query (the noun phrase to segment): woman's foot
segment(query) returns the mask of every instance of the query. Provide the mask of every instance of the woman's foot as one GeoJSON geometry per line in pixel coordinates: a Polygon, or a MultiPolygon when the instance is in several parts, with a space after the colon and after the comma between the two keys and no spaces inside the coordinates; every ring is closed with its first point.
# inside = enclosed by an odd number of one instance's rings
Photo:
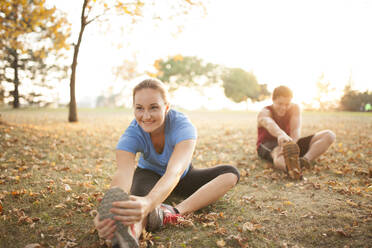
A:
{"type": "Polygon", "coordinates": [[[156,208],[150,213],[148,217],[147,230],[151,232],[155,231],[168,224],[176,224],[178,223],[178,219],[181,218],[181,215],[177,213],[175,209],[171,206],[166,204],[161,204],[160,206],[156,208]]]}
{"type": "MultiPolygon", "coordinates": [[[[139,243],[136,237],[135,232],[134,225],[126,226],[117,220],[115,223],[117,228],[116,229],[115,236],[112,241],[113,247],[126,248],[139,248],[139,243]]],[[[117,187],[108,190],[105,194],[98,208],[98,212],[101,220],[108,218],[114,219],[114,214],[109,211],[112,207],[112,203],[118,201],[124,201],[129,200],[128,194],[121,189],[117,187]]]]}

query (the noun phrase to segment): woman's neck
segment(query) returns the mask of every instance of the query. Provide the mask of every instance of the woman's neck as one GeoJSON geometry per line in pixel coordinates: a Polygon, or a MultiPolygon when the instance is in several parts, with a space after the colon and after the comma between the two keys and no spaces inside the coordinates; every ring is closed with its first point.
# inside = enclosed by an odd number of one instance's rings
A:
{"type": "Polygon", "coordinates": [[[163,151],[165,143],[165,135],[164,128],[163,128],[159,130],[160,131],[150,133],[150,137],[153,145],[157,153],[161,154],[163,151]]]}
{"type": "Polygon", "coordinates": [[[164,136],[165,130],[165,121],[160,127],[152,132],[149,133],[151,138],[155,137],[155,138],[160,136],[164,136]]]}

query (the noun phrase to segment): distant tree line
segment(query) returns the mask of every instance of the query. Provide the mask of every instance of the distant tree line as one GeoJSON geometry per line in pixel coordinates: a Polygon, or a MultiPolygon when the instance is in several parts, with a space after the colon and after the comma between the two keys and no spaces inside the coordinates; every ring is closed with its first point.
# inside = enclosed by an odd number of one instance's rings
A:
{"type": "Polygon", "coordinates": [[[225,96],[237,103],[244,102],[250,100],[253,102],[263,100],[271,95],[267,88],[267,84],[258,84],[257,80],[253,72],[247,72],[240,68],[230,68],[219,65],[204,62],[202,59],[192,56],[175,55],[163,60],[163,59],[156,60],[154,64],[156,71],[155,73],[149,75],[156,77],[165,83],[169,84],[171,91],[175,90],[182,86],[193,87],[204,87],[220,83],[224,89],[225,96]]]}
{"type": "Polygon", "coordinates": [[[344,94],[341,99],[340,102],[340,109],[346,111],[371,111],[370,106],[371,108],[372,100],[372,92],[367,91],[363,92],[356,91],[351,88],[351,85],[347,85],[344,90],[344,94]]]}
{"type": "MultiPolygon", "coordinates": [[[[36,91],[37,88],[51,89],[56,86],[48,83],[54,79],[60,81],[68,77],[68,68],[65,55],[71,46],[67,41],[70,36],[70,25],[63,14],[54,7],[49,7],[45,0],[1,0],[0,5],[0,105],[8,102],[15,108],[20,107],[21,100],[28,105],[42,106],[47,104],[43,98],[43,93],[36,91]],[[27,80],[32,81],[32,91],[27,93],[20,92],[20,86],[27,80]]],[[[201,89],[216,84],[222,86],[226,97],[237,103],[250,101],[254,102],[263,100],[271,96],[266,84],[259,84],[257,79],[253,72],[248,72],[240,68],[229,68],[224,66],[206,62],[196,56],[187,56],[178,55],[156,60],[154,66],[156,71],[148,75],[158,78],[169,85],[171,92],[182,87],[192,87],[196,89],[201,89]]],[[[110,6],[103,0],[83,0],[81,10],[81,24],[78,39],[73,46],[73,57],[70,66],[70,86],[69,121],[78,121],[75,96],[75,74],[80,43],[86,26],[101,19],[110,13],[126,16],[134,20],[141,18],[146,5],[152,6],[157,1],[137,1],[133,4],[129,4],[123,0],[114,0],[110,6]]],[[[362,111],[372,104],[372,92],[360,92],[353,90],[350,85],[346,86],[338,108],[347,111],[362,111]]],[[[139,74],[136,70],[137,64],[124,61],[124,66],[118,68],[117,74],[128,81],[139,74]]],[[[321,78],[317,86],[321,89],[318,101],[322,109],[327,109],[328,106],[321,97],[331,90],[328,83],[321,78]]],[[[192,5],[188,0],[179,0],[176,9],[183,10],[184,14],[197,6],[203,8],[201,1],[194,1],[192,5]]],[[[97,105],[114,104],[120,96],[115,95],[103,97],[97,100],[97,105]]],[[[168,18],[181,14],[177,12],[168,18]]]]}
{"type": "MultiPolygon", "coordinates": [[[[166,59],[159,59],[155,61],[154,66],[157,72],[148,74],[151,76],[156,77],[169,85],[171,91],[175,90],[182,86],[193,87],[202,87],[220,83],[224,90],[225,96],[237,103],[250,101],[254,102],[263,100],[269,97],[270,93],[267,88],[267,84],[259,84],[253,72],[248,72],[240,68],[229,68],[214,64],[205,62],[200,58],[189,56],[176,55],[171,56],[166,59]]],[[[330,94],[334,89],[330,87],[330,82],[325,82],[323,73],[316,84],[318,91],[318,95],[313,97],[319,104],[321,110],[367,111],[368,111],[372,103],[372,92],[367,91],[361,92],[352,89],[350,80],[344,90],[344,94],[341,98],[338,106],[333,102],[329,102],[323,98],[330,94]]]]}

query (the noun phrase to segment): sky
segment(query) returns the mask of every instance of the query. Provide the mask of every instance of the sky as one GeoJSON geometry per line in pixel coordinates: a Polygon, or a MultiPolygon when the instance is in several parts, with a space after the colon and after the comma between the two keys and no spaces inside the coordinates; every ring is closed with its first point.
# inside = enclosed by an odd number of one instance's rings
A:
{"type": "MultiPolygon", "coordinates": [[[[130,31],[121,36],[117,29],[129,27],[123,23],[113,22],[110,31],[103,32],[97,25],[89,25],[84,35],[79,58],[76,93],[78,101],[88,101],[105,92],[110,85],[114,91],[119,91],[124,87],[132,87],[134,82],[129,83],[117,80],[113,74],[113,67],[121,65],[125,59],[136,58],[141,70],[151,70],[155,60],[173,55],[196,56],[208,62],[233,67],[238,67],[255,74],[259,84],[267,84],[270,91],[282,84],[289,86],[294,92],[294,102],[311,102],[317,92],[316,83],[323,74],[323,82],[329,82],[333,90],[328,98],[339,98],[347,82],[352,78],[354,88],[361,91],[372,90],[372,31],[372,1],[364,0],[229,0],[215,0],[206,2],[207,13],[205,17],[191,15],[186,18],[183,32],[174,37],[170,31],[174,29],[174,24],[164,22],[156,28],[149,19],[134,25],[130,31]]],[[[206,91],[207,98],[187,89],[176,94],[173,100],[176,104],[187,108],[194,109],[202,106],[210,109],[229,108],[235,109],[246,108],[246,103],[238,105],[224,98],[222,88],[215,87],[206,91]],[[193,97],[192,105],[188,100],[193,97]]],[[[81,6],[77,1],[55,1],[56,6],[68,12],[68,18],[72,24],[75,37],[78,31],[81,6]]],[[[60,97],[62,101],[68,97],[68,83],[60,86],[60,97]]]]}

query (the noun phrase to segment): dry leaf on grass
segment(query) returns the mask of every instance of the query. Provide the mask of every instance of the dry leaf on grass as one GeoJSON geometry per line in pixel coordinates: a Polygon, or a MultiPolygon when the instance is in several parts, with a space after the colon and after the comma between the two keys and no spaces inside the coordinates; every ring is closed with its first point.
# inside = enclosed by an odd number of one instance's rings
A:
{"type": "Polygon", "coordinates": [[[41,245],[37,243],[31,243],[33,244],[29,244],[24,247],[25,248],[41,248],[41,245]]]}
{"type": "Polygon", "coordinates": [[[339,229],[334,230],[334,232],[342,236],[347,237],[351,237],[351,234],[346,232],[341,228],[337,228],[339,229]]]}
{"type": "Polygon", "coordinates": [[[290,201],[284,201],[283,204],[289,206],[293,206],[294,204],[290,201]]]}
{"type": "Polygon", "coordinates": [[[218,247],[225,247],[226,243],[222,238],[220,241],[219,239],[216,243],[218,247]]]}
{"type": "Polygon", "coordinates": [[[72,191],[71,187],[67,184],[64,184],[64,190],[67,192],[71,192],[72,191]]]}
{"type": "Polygon", "coordinates": [[[263,228],[262,225],[258,224],[255,224],[251,222],[247,222],[243,224],[242,230],[245,232],[245,231],[249,231],[252,232],[263,228]]]}

